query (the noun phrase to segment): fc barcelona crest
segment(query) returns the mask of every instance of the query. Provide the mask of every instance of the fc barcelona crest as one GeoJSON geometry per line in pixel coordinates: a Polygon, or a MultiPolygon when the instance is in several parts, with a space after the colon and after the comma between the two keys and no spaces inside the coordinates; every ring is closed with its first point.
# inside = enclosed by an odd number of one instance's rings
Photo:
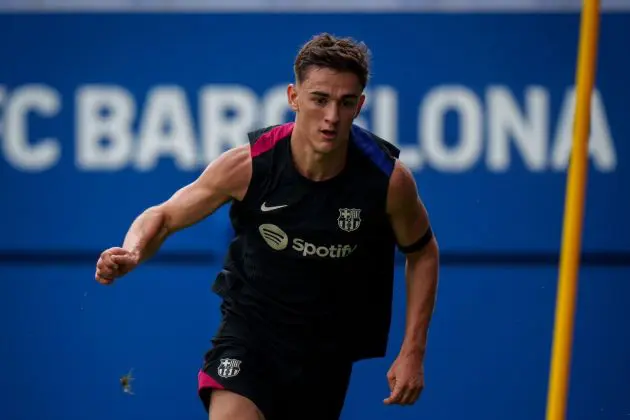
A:
{"type": "Polygon", "coordinates": [[[218,375],[224,378],[228,378],[236,376],[240,371],[240,367],[241,361],[236,359],[222,358],[220,362],[218,369],[218,375]]]}
{"type": "Polygon", "coordinates": [[[338,224],[339,228],[347,232],[351,232],[358,229],[361,223],[360,212],[362,211],[359,209],[353,209],[343,208],[339,210],[338,224]]]}

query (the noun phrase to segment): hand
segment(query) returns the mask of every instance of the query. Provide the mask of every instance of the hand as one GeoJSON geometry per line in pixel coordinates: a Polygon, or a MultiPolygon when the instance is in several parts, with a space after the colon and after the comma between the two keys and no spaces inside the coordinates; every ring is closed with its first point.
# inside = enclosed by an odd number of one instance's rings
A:
{"type": "Polygon", "coordinates": [[[419,352],[401,352],[392,365],[387,374],[391,395],[383,401],[386,405],[400,404],[398,405],[411,405],[415,403],[419,397],[424,387],[424,376],[423,359],[419,352]]]}
{"type": "Polygon", "coordinates": [[[101,254],[96,265],[96,270],[95,279],[102,284],[109,285],[113,283],[115,279],[123,276],[136,267],[139,263],[139,258],[138,254],[129,251],[122,248],[114,247],[106,250],[101,254]]]}

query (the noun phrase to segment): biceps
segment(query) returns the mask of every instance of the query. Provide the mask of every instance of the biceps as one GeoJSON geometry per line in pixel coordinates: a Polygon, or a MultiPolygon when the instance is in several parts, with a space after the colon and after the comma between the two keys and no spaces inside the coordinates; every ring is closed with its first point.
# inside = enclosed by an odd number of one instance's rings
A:
{"type": "Polygon", "coordinates": [[[427,212],[421,201],[418,199],[412,204],[406,206],[396,213],[392,215],[392,227],[397,240],[398,244],[402,246],[407,246],[412,244],[422,237],[426,233],[429,226],[429,222],[427,212]]]}
{"type": "Polygon", "coordinates": [[[202,220],[210,215],[229,200],[230,197],[209,186],[195,182],[178,190],[169,200],[161,205],[166,215],[168,230],[172,232],[188,227],[202,220]]]}

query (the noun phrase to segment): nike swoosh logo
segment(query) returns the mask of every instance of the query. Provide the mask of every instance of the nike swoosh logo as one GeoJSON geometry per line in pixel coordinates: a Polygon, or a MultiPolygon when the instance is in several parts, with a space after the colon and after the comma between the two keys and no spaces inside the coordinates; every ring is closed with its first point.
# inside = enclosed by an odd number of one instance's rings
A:
{"type": "Polygon", "coordinates": [[[276,210],[288,206],[287,204],[275,206],[267,206],[265,201],[261,206],[261,211],[266,212],[276,210]]]}

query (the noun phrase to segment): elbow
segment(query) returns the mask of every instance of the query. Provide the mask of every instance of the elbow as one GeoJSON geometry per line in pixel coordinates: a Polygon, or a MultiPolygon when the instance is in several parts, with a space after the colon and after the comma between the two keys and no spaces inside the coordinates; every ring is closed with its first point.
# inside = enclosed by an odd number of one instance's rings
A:
{"type": "Polygon", "coordinates": [[[173,232],[173,227],[172,216],[169,214],[167,206],[164,204],[153,206],[144,211],[143,216],[150,221],[151,226],[156,226],[161,235],[159,236],[164,236],[168,235],[173,232]]]}

